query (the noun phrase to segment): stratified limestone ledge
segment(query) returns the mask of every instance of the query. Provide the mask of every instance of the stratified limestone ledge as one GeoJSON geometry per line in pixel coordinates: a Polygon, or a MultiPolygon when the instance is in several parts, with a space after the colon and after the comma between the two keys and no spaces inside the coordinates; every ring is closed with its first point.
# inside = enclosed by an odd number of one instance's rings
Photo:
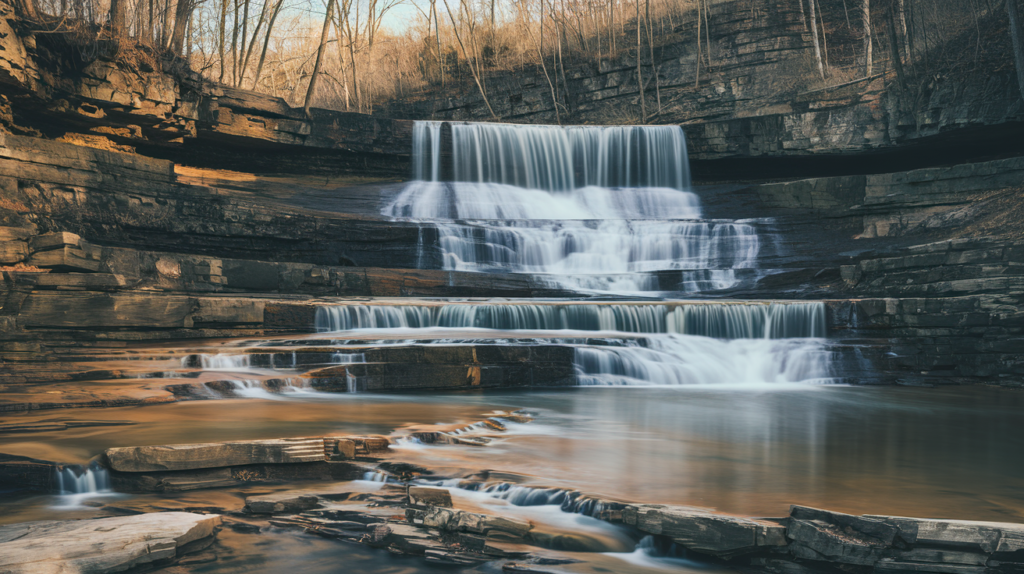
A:
{"type": "Polygon", "coordinates": [[[220,516],[178,512],[168,512],[89,520],[57,521],[42,521],[0,526],[0,571],[7,573],[93,573],[119,572],[147,564],[169,561],[177,557],[186,545],[210,537],[221,522],[220,516]]]}
{"type": "Polygon", "coordinates": [[[320,462],[325,461],[324,438],[295,438],[254,441],[114,448],[106,450],[106,458],[113,470],[121,472],[146,472],[203,469],[255,464],[278,464],[320,462]]]}

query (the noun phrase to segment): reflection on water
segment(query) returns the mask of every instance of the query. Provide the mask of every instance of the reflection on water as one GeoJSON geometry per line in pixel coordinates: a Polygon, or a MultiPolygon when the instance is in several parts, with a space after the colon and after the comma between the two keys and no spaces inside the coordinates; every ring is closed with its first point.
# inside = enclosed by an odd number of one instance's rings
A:
{"type": "MultiPolygon", "coordinates": [[[[941,389],[818,387],[800,390],[728,390],[677,388],[604,388],[408,396],[338,395],[331,399],[284,402],[223,400],[89,411],[81,417],[137,420],[130,433],[119,427],[97,427],[64,432],[0,435],[0,452],[37,456],[43,446],[61,461],[82,463],[108,447],[312,435],[330,432],[387,433],[413,425],[474,422],[491,410],[524,408],[537,415],[534,423],[510,426],[510,432],[487,447],[423,446],[399,450],[401,459],[436,466],[502,470],[530,475],[538,485],[571,487],[591,493],[639,501],[700,505],[740,514],[770,516],[784,514],[789,504],[803,504],[856,513],[876,513],[986,520],[1024,521],[1024,419],[1024,393],[981,387],[941,389]]],[[[38,420],[38,415],[16,415],[11,422],[38,420]]]]}

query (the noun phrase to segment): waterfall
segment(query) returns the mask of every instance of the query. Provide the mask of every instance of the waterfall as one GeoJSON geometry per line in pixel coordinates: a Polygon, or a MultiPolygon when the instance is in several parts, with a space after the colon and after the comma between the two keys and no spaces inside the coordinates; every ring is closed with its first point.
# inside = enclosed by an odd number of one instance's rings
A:
{"type": "Polygon", "coordinates": [[[452,132],[455,181],[484,183],[503,183],[523,188],[556,191],[570,190],[591,185],[603,187],[661,187],[682,190],[691,187],[685,139],[681,128],[674,126],[611,126],[597,127],[579,126],[569,127],[479,123],[462,124],[452,123],[452,132]]]}
{"type": "Polygon", "coordinates": [[[562,222],[535,226],[508,224],[438,225],[443,231],[440,241],[445,253],[445,268],[466,271],[493,271],[560,275],[558,276],[650,273],[662,270],[694,270],[715,269],[728,270],[754,267],[759,246],[758,237],[751,225],[733,223],[600,221],[591,225],[562,222]]]}
{"type": "Polygon", "coordinates": [[[409,183],[381,212],[389,217],[422,222],[437,229],[437,245],[420,245],[420,261],[436,260],[424,256],[424,249],[440,249],[443,269],[483,273],[525,273],[538,275],[547,283],[570,291],[639,292],[662,291],[691,293],[735,287],[739,281],[736,269],[756,269],[761,243],[753,222],[703,220],[698,196],[691,191],[686,142],[682,129],[676,126],[542,126],[484,123],[451,123],[453,182],[440,182],[441,122],[416,122],[413,137],[414,181],[409,183]],[[657,275],[661,271],[677,271],[673,276],[657,275]]]}
{"type": "Polygon", "coordinates": [[[440,174],[440,151],[441,129],[442,122],[436,121],[416,121],[413,128],[413,180],[438,181],[440,174]]]}
{"type": "Polygon", "coordinates": [[[646,385],[665,386],[743,384],[815,383],[827,382],[831,376],[830,354],[823,342],[817,339],[752,340],[742,339],[725,341],[711,338],[671,335],[627,342],[624,347],[577,347],[575,354],[575,367],[580,385],[646,385]]]}
{"type": "Polygon", "coordinates": [[[184,357],[182,360],[182,367],[196,366],[205,370],[218,371],[249,370],[251,366],[250,355],[208,354],[200,354],[184,357]]]}
{"type": "Polygon", "coordinates": [[[698,219],[701,215],[699,198],[694,193],[659,187],[622,189],[590,186],[558,193],[534,189],[521,188],[499,183],[475,184],[459,182],[418,182],[410,182],[382,212],[389,217],[419,220],[533,220],[676,219],[698,219]]]}
{"type": "Polygon", "coordinates": [[[86,467],[71,465],[55,469],[55,481],[58,493],[64,495],[98,494],[107,492],[111,492],[111,484],[108,470],[99,465],[94,463],[86,467]]]}
{"type": "Polygon", "coordinates": [[[315,329],[321,333],[362,329],[476,328],[506,330],[542,330],[613,331],[633,333],[663,334],[672,333],[728,339],[820,338],[826,335],[825,306],[820,302],[771,303],[724,303],[709,302],[677,304],[451,304],[429,305],[343,305],[318,307],[315,316],[315,329]]]}

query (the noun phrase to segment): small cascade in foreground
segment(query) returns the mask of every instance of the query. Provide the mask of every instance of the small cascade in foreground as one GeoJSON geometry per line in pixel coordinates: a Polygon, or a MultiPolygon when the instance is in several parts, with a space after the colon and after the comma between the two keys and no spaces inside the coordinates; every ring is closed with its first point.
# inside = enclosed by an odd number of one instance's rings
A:
{"type": "Polygon", "coordinates": [[[775,303],[711,303],[676,304],[454,304],[432,305],[346,305],[318,307],[315,316],[316,331],[333,332],[366,329],[476,328],[506,330],[541,330],[610,331],[653,334],[672,333],[727,339],[768,339],[825,337],[825,304],[818,302],[775,303]]]}
{"type": "Polygon", "coordinates": [[[86,467],[71,465],[55,469],[55,482],[57,493],[64,495],[93,495],[112,492],[111,483],[108,470],[99,465],[94,463],[86,467]]]}
{"type": "Polygon", "coordinates": [[[414,178],[381,213],[393,218],[425,222],[438,230],[437,245],[420,246],[422,262],[424,249],[439,249],[443,269],[484,273],[530,273],[562,288],[581,291],[618,292],[674,291],[691,293],[731,288],[739,282],[735,269],[755,269],[761,244],[753,222],[698,220],[702,216],[698,196],[691,192],[685,136],[678,126],[536,126],[481,123],[451,123],[453,181],[441,182],[442,122],[418,122],[414,128],[413,156],[414,178]],[[676,272],[670,276],[657,275],[667,271],[676,272]]]}

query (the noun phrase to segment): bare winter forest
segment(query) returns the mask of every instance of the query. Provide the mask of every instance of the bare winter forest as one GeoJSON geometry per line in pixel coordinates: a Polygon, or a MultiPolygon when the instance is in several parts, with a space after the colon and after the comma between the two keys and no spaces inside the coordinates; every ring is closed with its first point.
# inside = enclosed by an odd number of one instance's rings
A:
{"type": "MultiPolygon", "coordinates": [[[[80,50],[114,41],[118,57],[128,63],[151,65],[164,56],[179,57],[209,80],[286,98],[292,105],[369,112],[384,101],[414,96],[428,88],[478,89],[486,101],[488,76],[528,68],[541,70],[554,93],[568,66],[611,60],[632,62],[638,75],[658,82],[659,47],[687,41],[696,44],[705,70],[714,70],[716,17],[713,0],[20,0],[21,10],[40,31],[65,37],[80,50]]],[[[1017,0],[780,0],[773,5],[792,9],[799,6],[805,33],[813,43],[815,59],[807,64],[808,88],[838,84],[878,74],[894,74],[901,82],[934,74],[955,74],[993,56],[1004,57],[1014,46],[1006,29],[1019,30],[1017,0]]]]}

